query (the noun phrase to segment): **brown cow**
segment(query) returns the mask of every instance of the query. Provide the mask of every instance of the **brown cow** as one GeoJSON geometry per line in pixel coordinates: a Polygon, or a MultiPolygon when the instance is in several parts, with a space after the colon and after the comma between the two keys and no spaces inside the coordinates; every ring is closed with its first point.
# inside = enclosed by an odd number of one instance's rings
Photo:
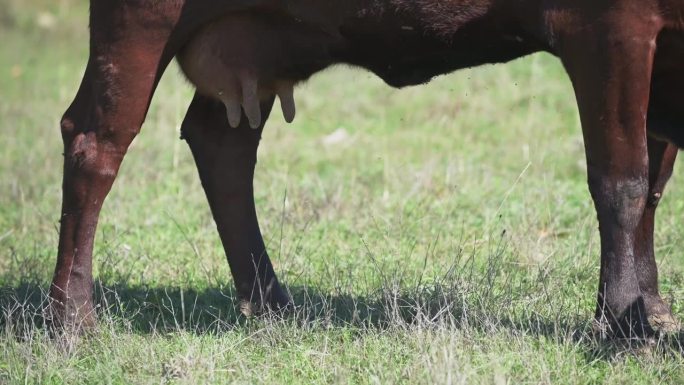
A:
{"type": "Polygon", "coordinates": [[[53,321],[59,325],[92,325],[95,321],[92,302],[92,248],[99,212],[128,147],[140,129],[159,78],[175,55],[198,90],[182,125],[182,134],[191,148],[246,313],[253,307],[284,308],[291,301],[278,282],[261,236],[254,206],[252,180],[261,131],[277,94],[281,98],[286,120],[294,119],[293,85],[334,63],[345,63],[369,69],[395,88],[423,83],[438,75],[469,66],[506,61],[538,51],[547,51],[561,58],[575,88],[582,121],[587,157],[589,188],[597,210],[601,239],[601,260],[596,325],[622,335],[640,335],[679,327],[659,293],[653,243],[654,214],[676,157],[677,146],[684,146],[684,109],[680,106],[684,83],[684,0],[157,0],[114,1],[91,1],[91,50],[87,68],[77,96],[61,121],[65,152],[63,199],[58,259],[51,290],[53,321]]]}

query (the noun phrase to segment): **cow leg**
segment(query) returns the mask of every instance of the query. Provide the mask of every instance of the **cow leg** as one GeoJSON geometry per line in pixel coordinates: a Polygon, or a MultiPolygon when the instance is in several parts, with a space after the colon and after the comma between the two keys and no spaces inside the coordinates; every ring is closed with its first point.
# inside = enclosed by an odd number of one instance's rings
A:
{"type": "Polygon", "coordinates": [[[111,187],[129,145],[138,132],[145,117],[149,103],[158,79],[171,57],[162,58],[169,31],[150,30],[143,21],[130,16],[140,14],[117,2],[95,2],[91,8],[92,19],[105,22],[91,25],[91,48],[90,57],[83,80],[74,101],[64,114],[61,125],[64,148],[63,203],[61,212],[59,242],[57,262],[50,291],[51,323],[57,327],[91,327],[95,322],[92,298],[92,256],[94,237],[102,204],[111,187]]]}
{"type": "MultiPolygon", "coordinates": [[[[648,197],[644,211],[636,233],[635,266],[639,282],[639,286],[644,300],[647,317],[650,327],[663,332],[678,330],[679,326],[672,314],[669,306],[664,302],[659,293],[658,286],[658,275],[654,249],[654,221],[657,206],[662,196],[665,186],[671,175],[678,150],[675,145],[648,137],[649,168],[649,188],[648,197]]],[[[649,126],[658,123],[649,119],[649,126]]]]}
{"type": "Polygon", "coordinates": [[[290,302],[289,297],[281,288],[266,250],[258,224],[253,193],[253,179],[257,156],[257,150],[263,128],[272,108],[273,100],[261,103],[262,123],[258,129],[251,129],[244,113],[239,128],[232,128],[227,120],[225,107],[222,103],[197,94],[190,106],[182,126],[182,136],[187,141],[195,159],[202,185],[204,189],[226,253],[240,302],[240,310],[247,315],[264,308],[279,309],[287,307],[290,302]]]}
{"type": "Polygon", "coordinates": [[[655,46],[655,39],[660,27],[654,19],[646,16],[647,12],[621,14],[617,9],[614,14],[605,15],[600,19],[560,38],[560,55],[572,80],[579,106],[585,143],[589,187],[597,212],[601,242],[601,264],[595,327],[602,331],[624,336],[649,334],[644,303],[635,268],[635,246],[638,227],[646,205],[649,186],[648,179],[648,159],[646,133],[646,112],[648,108],[651,75],[655,46]]]}

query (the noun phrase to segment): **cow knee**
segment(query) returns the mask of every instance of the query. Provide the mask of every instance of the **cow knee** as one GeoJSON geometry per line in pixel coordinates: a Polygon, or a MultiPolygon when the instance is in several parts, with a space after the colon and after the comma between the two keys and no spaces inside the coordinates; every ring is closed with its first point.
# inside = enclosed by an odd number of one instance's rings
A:
{"type": "Polygon", "coordinates": [[[73,139],[65,154],[66,160],[67,171],[73,175],[81,177],[91,182],[112,182],[118,170],[118,167],[125,153],[125,149],[122,149],[108,141],[99,139],[94,132],[89,132],[85,133],[81,132],[74,135],[73,139]]]}
{"type": "Polygon", "coordinates": [[[87,117],[89,114],[80,107],[80,100],[76,99],[69,108],[64,113],[60,121],[60,130],[63,141],[65,147],[65,151],[68,151],[68,149],[79,133],[83,133],[88,125],[87,117]],[[79,105],[76,108],[75,105],[79,105]]]}
{"type": "Polygon", "coordinates": [[[637,226],[646,204],[649,197],[649,185],[646,177],[633,177],[629,178],[590,178],[589,183],[589,188],[597,210],[600,221],[608,221],[624,229],[633,229],[637,226]]]}

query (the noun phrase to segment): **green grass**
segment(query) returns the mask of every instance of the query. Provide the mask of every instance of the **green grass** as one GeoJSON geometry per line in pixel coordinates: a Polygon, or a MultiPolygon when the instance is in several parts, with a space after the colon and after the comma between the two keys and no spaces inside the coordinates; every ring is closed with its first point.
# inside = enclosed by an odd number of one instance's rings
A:
{"type": "MultiPolygon", "coordinates": [[[[581,133],[571,87],[558,61],[547,55],[537,55],[505,65],[462,71],[421,87],[394,91],[366,72],[339,67],[318,75],[295,93],[300,115],[289,126],[275,113],[264,132],[255,184],[259,217],[277,271],[299,307],[291,318],[244,319],[235,313],[230,273],[186,143],[178,140],[180,123],[193,92],[174,65],[160,85],[143,131],[132,147],[103,210],[94,252],[99,329],[84,338],[51,339],[42,325],[41,310],[54,266],[61,193],[62,146],[57,122],[76,91],[87,56],[87,5],[82,1],[7,0],[0,14],[0,384],[29,383],[404,383],[408,384],[455,383],[684,383],[684,351],[680,335],[645,344],[596,340],[589,334],[597,284],[599,243],[595,216],[586,185],[581,133]],[[330,141],[331,132],[343,132],[342,140],[330,141]]],[[[658,215],[656,242],[663,292],[679,318],[684,320],[684,240],[677,222],[684,210],[684,180],[677,169],[658,215]]]]}

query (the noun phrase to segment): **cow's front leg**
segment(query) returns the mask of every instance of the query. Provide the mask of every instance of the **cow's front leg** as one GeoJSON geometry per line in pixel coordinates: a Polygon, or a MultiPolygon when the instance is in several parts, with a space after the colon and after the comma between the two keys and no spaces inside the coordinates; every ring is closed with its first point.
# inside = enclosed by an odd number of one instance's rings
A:
{"type": "Polygon", "coordinates": [[[646,124],[655,41],[660,26],[657,18],[648,16],[647,10],[622,12],[617,8],[610,14],[597,16],[579,25],[570,27],[568,34],[560,34],[560,54],[573,83],[579,105],[586,150],[589,188],[597,211],[601,241],[601,262],[596,323],[600,330],[623,336],[647,334],[651,332],[647,324],[644,302],[635,267],[635,253],[636,233],[646,205],[649,188],[646,124]]]}
{"type": "Polygon", "coordinates": [[[61,212],[58,257],[50,292],[51,321],[55,326],[80,328],[93,325],[95,321],[92,298],[92,257],[94,237],[102,204],[111,187],[129,145],[140,129],[158,78],[170,59],[163,54],[170,29],[164,29],[164,23],[159,24],[157,29],[149,28],[149,17],[157,17],[128,9],[123,3],[101,2],[91,6],[91,52],[84,77],[75,99],[64,115],[61,124],[64,147],[63,203],[61,212]]]}
{"type": "MultiPolygon", "coordinates": [[[[640,289],[643,295],[648,322],[651,327],[662,332],[671,332],[679,329],[679,324],[673,316],[669,307],[661,297],[659,293],[658,282],[658,274],[654,249],[654,224],[656,209],[664,191],[665,186],[671,175],[678,149],[672,144],[648,137],[649,168],[649,191],[645,209],[637,230],[636,239],[635,260],[640,289]]],[[[649,118],[649,126],[663,123],[654,118],[649,118]]]]}
{"type": "Polygon", "coordinates": [[[290,302],[289,297],[280,286],[265,247],[257,220],[253,192],[253,179],[257,156],[257,150],[263,127],[270,113],[273,103],[273,99],[261,103],[261,123],[258,129],[249,128],[249,120],[243,115],[238,127],[234,128],[229,125],[225,106],[221,102],[197,94],[190,105],[182,126],[182,134],[191,148],[205,192],[225,250],[240,300],[240,310],[247,315],[264,308],[279,309],[287,307],[290,302]]]}

